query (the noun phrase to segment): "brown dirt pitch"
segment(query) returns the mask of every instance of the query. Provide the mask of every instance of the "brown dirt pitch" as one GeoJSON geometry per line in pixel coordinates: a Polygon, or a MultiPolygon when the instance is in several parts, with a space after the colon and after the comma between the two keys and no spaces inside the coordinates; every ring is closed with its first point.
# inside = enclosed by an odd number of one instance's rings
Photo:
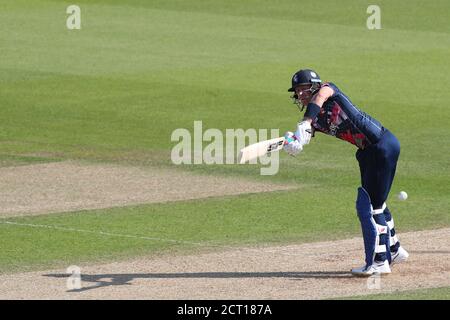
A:
{"type": "Polygon", "coordinates": [[[67,161],[60,162],[0,168],[0,189],[2,193],[0,200],[0,217],[42,214],[104,208],[151,203],[185,200],[231,195],[265,192],[298,188],[297,186],[250,181],[243,178],[196,175],[179,170],[133,167],[99,164],[87,164],[67,161]]]}
{"type": "Polygon", "coordinates": [[[74,283],[65,270],[53,270],[0,276],[0,299],[318,299],[392,292],[423,288],[450,286],[450,229],[444,229],[406,233],[400,235],[401,244],[412,254],[406,263],[392,266],[392,274],[378,278],[356,278],[349,273],[350,268],[361,264],[363,258],[362,239],[356,238],[346,240],[295,245],[263,247],[225,248],[216,251],[189,255],[140,258],[129,261],[97,265],[89,265],[81,266],[81,288],[77,290],[68,290],[67,284],[74,283]]]}

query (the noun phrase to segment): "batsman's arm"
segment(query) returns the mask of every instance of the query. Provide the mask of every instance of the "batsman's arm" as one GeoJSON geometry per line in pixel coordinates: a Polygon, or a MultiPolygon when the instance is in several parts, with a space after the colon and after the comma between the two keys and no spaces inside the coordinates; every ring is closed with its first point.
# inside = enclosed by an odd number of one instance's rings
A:
{"type": "Polygon", "coordinates": [[[310,102],[308,104],[306,111],[304,115],[303,121],[307,121],[310,123],[316,118],[320,111],[320,110],[327,99],[331,97],[334,94],[334,90],[328,86],[323,86],[312,98],[310,102]]]}
{"type": "Polygon", "coordinates": [[[304,145],[309,144],[313,131],[313,129],[311,125],[312,121],[316,118],[326,100],[334,94],[334,90],[328,86],[325,85],[313,96],[311,100],[308,104],[303,120],[298,124],[294,136],[296,140],[290,143],[286,135],[286,141],[288,141],[284,148],[289,154],[294,155],[302,151],[304,145]]]}

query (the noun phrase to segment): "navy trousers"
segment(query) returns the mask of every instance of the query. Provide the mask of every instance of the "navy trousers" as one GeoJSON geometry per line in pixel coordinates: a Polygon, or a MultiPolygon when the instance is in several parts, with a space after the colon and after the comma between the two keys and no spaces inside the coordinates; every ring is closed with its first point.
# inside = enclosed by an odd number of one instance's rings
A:
{"type": "MultiPolygon", "coordinates": [[[[387,198],[392,185],[400,152],[400,144],[398,140],[390,131],[386,130],[379,141],[375,144],[371,145],[364,149],[358,149],[356,156],[359,163],[361,175],[361,185],[366,190],[370,197],[373,209],[381,209],[387,198]]],[[[395,231],[393,227],[388,234],[383,234],[379,236],[379,245],[386,245],[386,252],[380,253],[376,253],[375,257],[375,261],[383,261],[387,259],[391,263],[391,252],[396,252],[401,243],[390,243],[389,239],[395,235],[395,231]]],[[[382,226],[387,226],[387,223],[392,220],[392,216],[387,206],[383,214],[374,215],[373,217],[376,223],[382,226]]]]}
{"type": "Polygon", "coordinates": [[[371,199],[372,205],[374,209],[380,209],[387,198],[392,185],[400,152],[400,144],[398,140],[387,128],[378,143],[371,145],[364,149],[359,149],[356,153],[356,157],[359,163],[361,175],[361,185],[368,193],[371,199]]]}

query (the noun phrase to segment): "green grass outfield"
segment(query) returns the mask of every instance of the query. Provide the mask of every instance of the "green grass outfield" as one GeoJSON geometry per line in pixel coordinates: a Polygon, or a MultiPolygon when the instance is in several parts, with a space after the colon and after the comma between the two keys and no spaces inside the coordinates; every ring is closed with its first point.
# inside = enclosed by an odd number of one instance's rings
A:
{"type": "MultiPolygon", "coordinates": [[[[315,68],[323,79],[335,82],[360,107],[379,120],[400,138],[402,148],[398,171],[389,201],[400,232],[450,226],[450,206],[450,115],[448,111],[450,72],[450,26],[448,22],[449,1],[376,1],[381,8],[382,30],[366,29],[368,1],[204,1],[85,0],[76,2],[81,6],[82,30],[66,30],[66,1],[43,1],[3,0],[0,4],[0,166],[72,159],[170,167],[171,133],[178,128],[192,129],[194,120],[202,120],[204,128],[280,128],[281,132],[293,129],[300,115],[286,93],[293,72],[303,67],[315,68]],[[394,201],[394,194],[406,190],[410,198],[405,202],[394,201]]],[[[180,168],[204,174],[234,175],[267,181],[296,183],[304,187],[296,191],[270,193],[30,217],[0,219],[0,272],[12,272],[93,261],[121,259],[134,256],[199,248],[189,242],[223,245],[266,243],[288,243],[343,238],[359,234],[359,225],[353,205],[360,176],[352,145],[319,134],[296,160],[282,153],[280,172],[276,176],[260,177],[258,166],[187,166],[180,168]],[[3,222],[58,226],[62,228],[177,240],[185,242],[170,242],[7,224],[3,222]]]]}
{"type": "Polygon", "coordinates": [[[375,294],[363,296],[349,297],[344,299],[353,300],[450,300],[450,287],[442,287],[440,288],[422,289],[405,291],[386,294],[375,294]]]}

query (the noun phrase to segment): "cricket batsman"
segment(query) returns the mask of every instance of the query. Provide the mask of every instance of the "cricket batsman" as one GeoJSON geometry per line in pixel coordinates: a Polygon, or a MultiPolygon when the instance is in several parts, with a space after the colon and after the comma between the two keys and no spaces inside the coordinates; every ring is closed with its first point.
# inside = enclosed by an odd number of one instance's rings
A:
{"type": "Polygon", "coordinates": [[[305,69],[295,73],[292,78],[292,86],[288,89],[301,112],[306,108],[303,119],[297,126],[295,133],[289,132],[285,134],[286,141],[283,148],[288,154],[295,155],[300,153],[305,145],[309,143],[315,132],[321,132],[349,142],[357,147],[356,155],[359,165],[361,176],[361,186],[357,189],[356,209],[361,225],[365,251],[365,265],[351,270],[352,274],[359,276],[369,276],[373,274],[389,274],[391,270],[390,265],[407,260],[409,253],[401,247],[394,228],[394,220],[385,202],[387,198],[394,178],[400,151],[400,145],[398,139],[378,121],[368,115],[355,106],[345,94],[334,84],[330,82],[323,83],[316,71],[305,69]]]}

